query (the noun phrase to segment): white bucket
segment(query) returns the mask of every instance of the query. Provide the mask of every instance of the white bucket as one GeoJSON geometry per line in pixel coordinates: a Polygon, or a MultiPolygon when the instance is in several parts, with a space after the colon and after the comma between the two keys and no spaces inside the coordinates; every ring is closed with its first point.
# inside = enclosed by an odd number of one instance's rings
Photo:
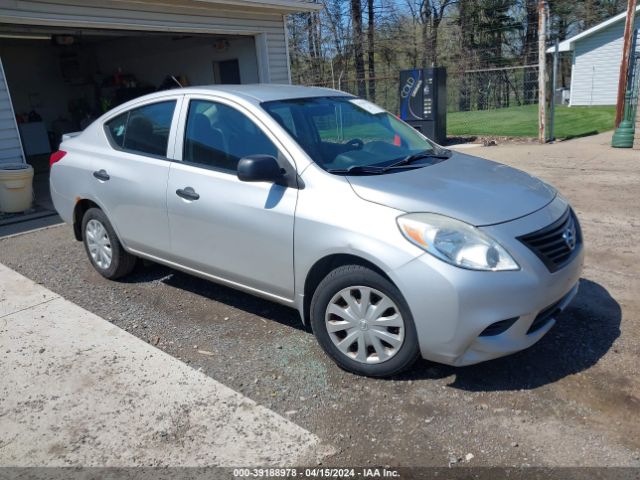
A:
{"type": "Polygon", "coordinates": [[[0,164],[0,212],[13,213],[28,210],[31,206],[33,198],[33,189],[32,185],[34,170],[30,165],[22,163],[0,164]]]}

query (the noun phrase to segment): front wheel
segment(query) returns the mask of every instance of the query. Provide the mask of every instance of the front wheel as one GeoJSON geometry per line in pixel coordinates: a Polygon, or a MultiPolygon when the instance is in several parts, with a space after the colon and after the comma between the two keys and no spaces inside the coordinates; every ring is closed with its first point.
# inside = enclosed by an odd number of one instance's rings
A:
{"type": "Polygon", "coordinates": [[[119,241],[111,224],[102,210],[95,208],[90,208],[84,215],[82,222],[82,237],[86,252],[94,268],[104,277],[113,280],[129,274],[134,269],[136,262],[136,257],[126,252],[119,241]]]}
{"type": "Polygon", "coordinates": [[[370,269],[359,265],[347,265],[338,268],[329,273],[317,288],[311,303],[311,325],[318,342],[324,350],[341,368],[357,374],[376,377],[384,377],[399,373],[409,368],[419,356],[417,337],[411,313],[399,290],[386,278],[370,269]]]}

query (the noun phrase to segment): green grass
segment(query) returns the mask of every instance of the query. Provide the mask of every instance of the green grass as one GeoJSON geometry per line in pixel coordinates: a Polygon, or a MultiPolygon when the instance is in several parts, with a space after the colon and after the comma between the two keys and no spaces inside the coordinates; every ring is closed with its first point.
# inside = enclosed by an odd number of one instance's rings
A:
{"type": "MultiPolygon", "coordinates": [[[[467,135],[490,136],[525,137],[537,137],[538,131],[538,105],[528,105],[491,110],[449,113],[447,117],[447,133],[451,136],[463,136],[467,135]]],[[[555,138],[566,138],[593,134],[613,129],[615,113],[615,107],[611,106],[578,107],[556,106],[555,129],[555,138]]]]}

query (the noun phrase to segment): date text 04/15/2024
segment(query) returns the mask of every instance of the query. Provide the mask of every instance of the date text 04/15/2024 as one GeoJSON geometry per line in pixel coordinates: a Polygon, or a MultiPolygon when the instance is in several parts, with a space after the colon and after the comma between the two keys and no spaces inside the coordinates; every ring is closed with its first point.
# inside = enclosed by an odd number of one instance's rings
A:
{"type": "Polygon", "coordinates": [[[399,478],[399,472],[393,469],[372,467],[362,468],[326,468],[240,468],[234,469],[233,474],[234,478],[281,478],[285,479],[290,478],[399,478]]]}

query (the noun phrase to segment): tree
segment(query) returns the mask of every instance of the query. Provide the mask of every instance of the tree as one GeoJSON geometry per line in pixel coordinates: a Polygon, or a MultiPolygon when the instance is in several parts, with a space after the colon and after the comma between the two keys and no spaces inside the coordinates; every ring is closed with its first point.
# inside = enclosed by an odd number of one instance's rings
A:
{"type": "Polygon", "coordinates": [[[368,27],[367,31],[368,47],[368,64],[369,86],[369,100],[375,103],[376,91],[375,68],[375,21],[374,0],[368,0],[368,27]]]}
{"type": "MultiPolygon", "coordinates": [[[[538,102],[538,64],[538,21],[537,0],[366,0],[317,0],[325,7],[319,12],[288,15],[289,47],[293,83],[321,85],[347,90],[380,103],[393,112],[398,108],[397,79],[398,71],[407,68],[419,68],[434,65],[448,67],[448,104],[450,108],[462,110],[505,107],[514,101],[518,104],[538,102]]],[[[627,0],[548,0],[550,17],[549,32],[551,40],[567,38],[624,10],[627,0]]],[[[561,59],[560,73],[563,84],[570,78],[571,59],[566,55],[561,59]]]]}
{"type": "Polygon", "coordinates": [[[320,28],[319,15],[314,12],[309,12],[307,20],[307,31],[309,51],[310,61],[310,71],[313,84],[320,82],[322,77],[321,50],[320,39],[321,35],[320,28]]]}
{"type": "Polygon", "coordinates": [[[354,61],[356,73],[356,79],[358,96],[365,98],[366,94],[365,71],[363,47],[362,11],[360,0],[350,0],[351,4],[351,12],[353,27],[353,43],[354,61]]]}
{"type": "Polygon", "coordinates": [[[343,8],[344,4],[343,0],[322,0],[324,7],[321,13],[322,17],[321,21],[327,25],[330,33],[330,39],[327,43],[332,46],[328,49],[330,52],[329,67],[331,74],[331,86],[339,88],[342,77],[348,72],[350,62],[346,55],[347,29],[344,20],[343,8]]]}
{"type": "Polygon", "coordinates": [[[438,63],[438,30],[445,16],[449,7],[457,3],[457,0],[416,0],[409,1],[418,14],[419,22],[422,27],[422,33],[423,49],[422,62],[423,66],[436,66],[438,63]]]}
{"type": "Polygon", "coordinates": [[[466,111],[470,109],[471,105],[471,91],[468,77],[463,71],[470,69],[475,63],[473,52],[474,41],[473,38],[473,28],[475,24],[473,13],[474,8],[474,4],[473,0],[460,0],[458,8],[458,24],[460,32],[460,54],[458,60],[459,69],[463,72],[460,76],[460,80],[458,102],[458,109],[461,111],[466,111]]]}
{"type": "MultiPolygon", "coordinates": [[[[526,0],[525,5],[526,13],[524,27],[525,33],[523,47],[523,62],[525,66],[537,64],[538,60],[537,44],[538,38],[538,19],[537,0],[526,0]]],[[[537,102],[538,87],[537,84],[537,71],[533,68],[525,68],[523,80],[524,104],[532,104],[537,102]]]]}

